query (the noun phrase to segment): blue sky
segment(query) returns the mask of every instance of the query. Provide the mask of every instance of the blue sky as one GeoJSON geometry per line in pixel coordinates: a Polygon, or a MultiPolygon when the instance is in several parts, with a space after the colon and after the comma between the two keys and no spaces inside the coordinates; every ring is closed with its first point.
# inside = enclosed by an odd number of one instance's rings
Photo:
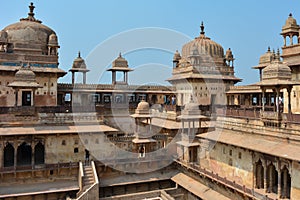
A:
{"type": "MultiPolygon", "coordinates": [[[[134,84],[153,83],[163,84],[165,79],[171,76],[171,71],[173,52],[184,44],[184,39],[176,41],[169,51],[145,49],[141,51],[129,51],[115,44],[115,56],[107,58],[105,54],[97,55],[99,62],[91,61],[93,52],[106,41],[126,32],[147,27],[156,27],[165,30],[172,30],[186,38],[193,38],[199,35],[199,24],[204,21],[206,35],[216,42],[222,45],[225,51],[230,47],[236,59],[235,64],[236,75],[244,80],[242,84],[248,84],[258,81],[258,72],[250,67],[257,65],[259,56],[265,52],[268,46],[277,49],[283,45],[283,40],[280,34],[281,29],[290,12],[300,23],[300,1],[293,0],[281,1],[277,0],[225,1],[213,1],[189,0],[185,1],[169,0],[154,0],[150,1],[132,0],[123,1],[119,0],[102,1],[98,0],[82,1],[66,1],[53,0],[49,1],[33,1],[36,7],[35,12],[38,19],[42,20],[44,24],[56,31],[61,47],[59,51],[59,66],[67,72],[80,49],[81,55],[87,59],[88,66],[93,70],[88,77],[88,83],[98,81],[91,78],[95,70],[104,71],[121,50],[132,68],[137,69],[129,75],[130,82],[134,84]]],[[[27,16],[29,1],[17,0],[1,1],[0,29],[27,16]]],[[[110,81],[110,75],[106,73],[100,73],[97,80],[105,83],[110,81]]],[[[59,82],[71,82],[69,74],[59,82]]],[[[169,37],[165,39],[172,41],[169,37]]]]}

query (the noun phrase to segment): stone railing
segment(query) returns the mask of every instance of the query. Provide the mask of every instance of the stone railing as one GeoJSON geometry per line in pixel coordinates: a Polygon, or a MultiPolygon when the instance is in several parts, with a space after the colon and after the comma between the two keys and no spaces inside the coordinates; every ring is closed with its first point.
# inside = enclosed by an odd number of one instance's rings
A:
{"type": "Polygon", "coordinates": [[[79,169],[78,178],[78,182],[80,190],[81,192],[83,188],[84,173],[83,168],[83,166],[82,162],[79,162],[79,169]]]}
{"type": "Polygon", "coordinates": [[[78,200],[84,200],[99,199],[99,182],[96,168],[94,162],[95,161],[91,161],[92,170],[93,170],[94,183],[86,190],[77,198],[75,199],[78,200]]]}
{"type": "Polygon", "coordinates": [[[244,185],[239,184],[226,178],[227,177],[222,177],[212,171],[210,171],[196,164],[192,163],[188,163],[184,161],[180,160],[175,160],[178,164],[188,169],[190,169],[198,174],[200,174],[205,177],[213,181],[223,185],[228,188],[228,187],[232,189],[237,192],[238,192],[251,199],[256,199],[258,198],[262,200],[275,200],[275,199],[268,197],[268,196],[257,192],[253,189],[249,188],[244,185]]]}

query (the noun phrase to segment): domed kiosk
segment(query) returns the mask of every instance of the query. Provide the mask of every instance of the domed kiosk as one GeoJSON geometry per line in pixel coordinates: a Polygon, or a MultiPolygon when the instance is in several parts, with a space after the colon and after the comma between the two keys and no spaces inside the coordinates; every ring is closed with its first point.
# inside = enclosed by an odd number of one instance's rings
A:
{"type": "Polygon", "coordinates": [[[226,89],[242,80],[234,76],[234,68],[233,63],[234,59],[232,51],[230,48],[226,51],[226,55],[224,55],[224,50],[222,46],[205,35],[203,21],[200,27],[201,30],[200,35],[193,40],[183,45],[181,55],[177,50],[175,53],[173,59],[173,68],[172,77],[166,80],[176,87],[178,92],[177,97],[177,105],[182,106],[188,103],[191,94],[195,100],[195,103],[204,105],[219,104],[223,105],[226,104],[226,97],[225,93],[226,89]]]}

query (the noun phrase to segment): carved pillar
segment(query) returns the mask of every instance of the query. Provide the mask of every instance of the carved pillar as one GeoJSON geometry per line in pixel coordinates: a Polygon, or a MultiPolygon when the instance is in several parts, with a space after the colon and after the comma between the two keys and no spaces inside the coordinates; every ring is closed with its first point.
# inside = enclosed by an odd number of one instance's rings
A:
{"type": "Polygon", "coordinates": [[[279,95],[280,89],[276,87],[275,92],[275,96],[276,94],[275,99],[275,103],[274,101],[275,104],[276,112],[279,113],[279,95]]]}
{"type": "Polygon", "coordinates": [[[286,36],[284,36],[284,46],[286,46],[286,36]]]}
{"type": "Polygon", "coordinates": [[[17,164],[17,157],[18,143],[17,141],[14,141],[14,145],[13,145],[15,150],[14,151],[14,168],[16,168],[17,164]]]}
{"type": "Polygon", "coordinates": [[[18,105],[18,95],[19,89],[15,89],[15,107],[19,106],[18,105]]]}
{"type": "Polygon", "coordinates": [[[283,197],[287,197],[287,180],[288,170],[284,170],[283,173],[283,191],[282,194],[283,192],[283,197]]]}
{"type": "Polygon", "coordinates": [[[264,112],[265,108],[265,90],[266,89],[262,88],[262,109],[264,112]]]}
{"type": "Polygon", "coordinates": [[[289,35],[290,39],[290,45],[293,45],[293,35],[291,34],[289,35]]]}
{"type": "Polygon", "coordinates": [[[253,188],[258,188],[259,186],[257,184],[257,179],[260,177],[256,177],[258,176],[256,175],[260,173],[257,173],[257,169],[258,171],[256,163],[254,161],[253,166],[253,188]]]}
{"type": "Polygon", "coordinates": [[[291,92],[292,88],[290,87],[287,88],[288,96],[288,114],[291,114],[291,92]]]}
{"type": "Polygon", "coordinates": [[[277,189],[278,199],[282,198],[281,197],[281,189],[282,191],[281,184],[281,170],[279,166],[278,170],[277,174],[278,172],[278,191],[277,189]]]}
{"type": "Polygon", "coordinates": [[[266,193],[268,191],[267,184],[267,162],[265,161],[263,162],[264,174],[264,187],[266,193]]]}

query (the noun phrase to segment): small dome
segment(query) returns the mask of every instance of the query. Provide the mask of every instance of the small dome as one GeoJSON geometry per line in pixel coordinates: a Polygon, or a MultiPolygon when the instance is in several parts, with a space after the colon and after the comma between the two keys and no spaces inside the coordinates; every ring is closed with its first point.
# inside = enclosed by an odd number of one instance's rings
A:
{"type": "Polygon", "coordinates": [[[7,43],[7,38],[8,36],[6,31],[2,30],[0,32],[0,44],[3,43],[7,43]]]}
{"type": "Polygon", "coordinates": [[[181,58],[181,56],[179,52],[178,51],[177,49],[174,55],[173,60],[174,61],[179,61],[181,58]]]}
{"type": "Polygon", "coordinates": [[[114,60],[112,64],[112,68],[121,68],[119,67],[124,68],[128,68],[128,64],[127,60],[122,57],[121,53],[120,53],[118,58],[114,60]]]}
{"type": "Polygon", "coordinates": [[[144,100],[143,100],[138,104],[137,109],[138,110],[149,111],[150,107],[149,108],[149,103],[144,100]]]}
{"type": "Polygon", "coordinates": [[[78,52],[78,57],[73,61],[73,65],[72,68],[77,68],[86,69],[86,65],[84,59],[81,58],[80,52],[78,52]]]}
{"type": "Polygon", "coordinates": [[[271,51],[269,46],[268,49],[266,53],[260,56],[259,63],[261,65],[266,64],[270,64],[274,58],[274,55],[271,51]]]}
{"type": "Polygon", "coordinates": [[[8,87],[23,88],[37,88],[41,87],[36,81],[36,76],[35,74],[31,69],[28,65],[28,67],[21,67],[15,74],[15,80],[7,86],[10,86],[8,87]]]}
{"type": "Polygon", "coordinates": [[[29,68],[31,67],[22,67],[16,72],[15,77],[15,81],[33,82],[37,81],[36,80],[36,76],[34,72],[29,68]]]}
{"type": "Polygon", "coordinates": [[[49,37],[48,47],[49,46],[55,46],[55,47],[59,46],[58,41],[58,39],[55,33],[52,33],[49,37]]]}
{"type": "Polygon", "coordinates": [[[297,22],[295,18],[293,18],[292,13],[290,13],[288,18],[285,23],[285,26],[297,26],[297,22]]]}
{"type": "Polygon", "coordinates": [[[274,84],[276,80],[291,80],[292,76],[291,70],[287,65],[282,63],[280,60],[279,52],[278,52],[274,61],[269,65],[263,69],[262,80],[274,80],[274,84]]]}

